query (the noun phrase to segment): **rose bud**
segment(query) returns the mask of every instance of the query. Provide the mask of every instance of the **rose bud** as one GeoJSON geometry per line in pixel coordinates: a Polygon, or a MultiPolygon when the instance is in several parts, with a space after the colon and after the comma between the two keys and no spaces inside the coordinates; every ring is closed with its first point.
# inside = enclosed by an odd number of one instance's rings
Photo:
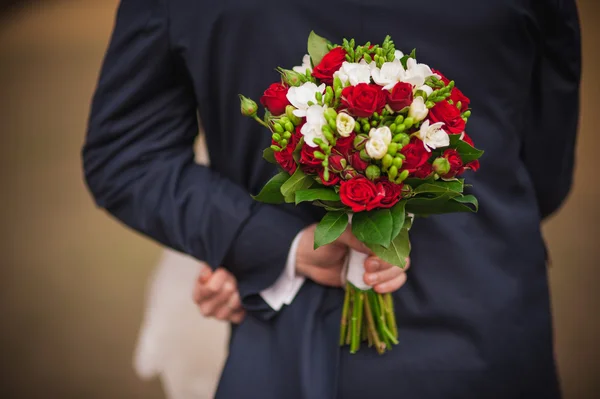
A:
{"type": "Polygon", "coordinates": [[[443,157],[439,157],[434,160],[433,165],[433,170],[439,175],[443,176],[447,174],[450,170],[450,165],[449,161],[445,158],[443,157]]]}
{"type": "Polygon", "coordinates": [[[332,172],[336,173],[340,173],[345,169],[347,165],[347,161],[342,156],[337,154],[334,154],[329,156],[329,168],[332,172]]]}
{"type": "Polygon", "coordinates": [[[388,148],[388,144],[384,140],[383,138],[375,137],[376,138],[371,137],[367,142],[365,148],[366,151],[369,156],[370,157],[378,160],[383,158],[387,153],[388,148]]]}
{"type": "Polygon", "coordinates": [[[365,170],[370,164],[370,158],[367,160],[363,160],[361,157],[359,152],[355,152],[351,155],[350,159],[350,163],[353,168],[360,172],[365,171],[365,170]]]}
{"type": "Polygon", "coordinates": [[[282,81],[289,86],[299,86],[306,82],[307,80],[306,76],[292,70],[288,70],[280,68],[278,68],[278,72],[282,75],[282,81]]]}
{"type": "Polygon", "coordinates": [[[409,114],[408,112],[409,117],[413,118],[415,122],[419,122],[425,119],[429,113],[429,109],[426,107],[425,102],[422,97],[416,97],[411,104],[409,110],[409,114]]]}
{"type": "Polygon", "coordinates": [[[346,180],[350,180],[360,175],[359,174],[359,173],[351,167],[347,167],[341,174],[344,179],[346,180]]]}
{"type": "Polygon", "coordinates": [[[366,150],[367,149],[364,149],[360,151],[359,155],[362,160],[368,162],[372,159],[368,154],[366,150]]]}
{"type": "Polygon", "coordinates": [[[257,114],[258,107],[256,102],[242,95],[239,95],[240,100],[241,104],[241,111],[242,115],[249,117],[253,117],[257,114]]]}
{"type": "Polygon", "coordinates": [[[356,122],[354,118],[346,113],[340,112],[337,116],[336,120],[336,124],[337,130],[340,136],[345,137],[349,137],[355,129],[356,122]]]}
{"type": "Polygon", "coordinates": [[[376,165],[371,165],[366,169],[365,173],[367,178],[373,181],[377,179],[381,176],[381,172],[380,168],[376,165]]]}
{"type": "Polygon", "coordinates": [[[368,141],[369,137],[367,135],[363,134],[358,134],[354,140],[353,145],[356,150],[360,151],[364,149],[367,141],[368,141]]]}

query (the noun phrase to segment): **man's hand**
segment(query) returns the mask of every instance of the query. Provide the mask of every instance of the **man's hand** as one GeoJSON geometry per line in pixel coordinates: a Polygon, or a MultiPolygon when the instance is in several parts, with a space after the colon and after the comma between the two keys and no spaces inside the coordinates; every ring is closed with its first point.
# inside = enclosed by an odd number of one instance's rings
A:
{"type": "Polygon", "coordinates": [[[213,272],[208,266],[204,266],[197,280],[193,292],[193,297],[194,301],[198,306],[202,314],[206,317],[212,317],[221,320],[239,324],[245,316],[245,312],[242,307],[235,277],[223,268],[218,268],[213,272]]]}
{"type": "MultiPolygon", "coordinates": [[[[352,234],[349,228],[334,242],[314,250],[314,233],[317,225],[311,225],[302,231],[297,251],[296,264],[297,273],[305,276],[322,285],[338,287],[342,287],[342,272],[348,250],[351,248],[359,252],[372,255],[370,250],[352,234]]],[[[375,256],[370,256],[365,263],[365,272],[364,279],[365,283],[372,287],[379,293],[388,293],[398,290],[406,281],[406,271],[411,264],[408,260],[406,268],[402,269],[383,261],[375,256]]]]}

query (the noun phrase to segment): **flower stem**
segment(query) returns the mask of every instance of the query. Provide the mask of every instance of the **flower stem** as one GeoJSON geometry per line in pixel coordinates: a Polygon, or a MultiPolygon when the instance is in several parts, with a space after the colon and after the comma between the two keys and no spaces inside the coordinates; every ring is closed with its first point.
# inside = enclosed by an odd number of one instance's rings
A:
{"type": "Polygon", "coordinates": [[[362,324],[363,298],[362,291],[354,288],[354,302],[352,322],[352,327],[351,347],[350,352],[354,354],[360,349],[361,330],[362,324]]]}
{"type": "Polygon", "coordinates": [[[381,329],[383,334],[386,339],[386,343],[390,344],[390,342],[397,344],[398,342],[394,336],[391,333],[387,327],[386,320],[386,313],[384,300],[382,294],[377,294],[377,298],[381,312],[380,315],[381,325],[381,329]]]}
{"type": "Polygon", "coordinates": [[[253,117],[256,121],[265,127],[269,129],[271,129],[270,126],[255,114],[253,117]]]}
{"type": "Polygon", "coordinates": [[[348,286],[348,290],[350,291],[349,298],[349,308],[347,320],[347,324],[349,324],[349,327],[347,327],[346,338],[345,344],[350,346],[351,342],[352,326],[352,319],[354,299],[354,290],[350,284],[348,286]]]}
{"type": "Polygon", "coordinates": [[[372,309],[372,302],[368,301],[370,295],[366,294],[365,307],[365,313],[368,327],[369,331],[369,336],[375,345],[376,350],[379,354],[383,354],[386,348],[384,343],[380,341],[375,325],[372,309]]]}
{"type": "Polygon", "coordinates": [[[389,325],[391,331],[396,338],[398,338],[398,330],[397,325],[394,308],[394,303],[393,298],[391,293],[387,293],[385,296],[386,304],[386,309],[388,317],[388,327],[389,325]]]}
{"type": "Polygon", "coordinates": [[[348,283],[346,287],[345,297],[343,307],[341,320],[340,337],[340,346],[343,346],[345,341],[346,336],[346,332],[348,325],[348,311],[350,300],[350,288],[348,283]]]}

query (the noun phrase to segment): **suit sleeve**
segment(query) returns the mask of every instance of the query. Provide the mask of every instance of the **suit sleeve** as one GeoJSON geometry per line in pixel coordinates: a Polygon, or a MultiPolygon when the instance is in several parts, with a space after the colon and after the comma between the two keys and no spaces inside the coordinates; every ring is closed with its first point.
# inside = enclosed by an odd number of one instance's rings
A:
{"type": "Polygon", "coordinates": [[[112,38],[104,61],[92,107],[83,157],[86,182],[97,204],[130,227],[168,246],[206,262],[214,268],[223,265],[236,276],[243,302],[247,309],[267,317],[273,313],[259,295],[260,291],[272,285],[283,271],[292,241],[306,223],[300,218],[275,206],[255,203],[246,190],[212,170],[194,162],[194,141],[198,134],[196,102],[190,78],[181,62],[170,49],[166,0],[122,0],[112,38]]]}
{"type": "Polygon", "coordinates": [[[539,25],[541,29],[541,41],[537,67],[534,76],[535,85],[533,98],[534,116],[532,127],[524,138],[523,157],[533,181],[542,219],[547,217],[558,209],[567,197],[572,184],[579,113],[579,91],[581,72],[581,47],[579,21],[575,0],[548,0],[540,10],[539,25]]]}

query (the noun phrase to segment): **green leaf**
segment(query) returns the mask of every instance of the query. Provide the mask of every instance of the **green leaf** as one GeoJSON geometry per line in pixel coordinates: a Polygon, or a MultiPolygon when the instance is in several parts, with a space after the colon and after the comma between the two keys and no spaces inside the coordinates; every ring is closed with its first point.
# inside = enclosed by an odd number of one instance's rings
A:
{"type": "Polygon", "coordinates": [[[352,232],[358,240],[366,244],[377,244],[385,247],[389,246],[391,241],[393,228],[393,222],[391,213],[389,209],[382,209],[368,212],[361,212],[354,214],[352,221],[352,232]]]}
{"type": "Polygon", "coordinates": [[[459,196],[460,192],[451,189],[450,185],[446,185],[436,181],[436,184],[430,183],[423,184],[418,187],[413,191],[415,195],[420,194],[434,194],[447,193],[453,196],[459,196]]]}
{"type": "MultiPolygon", "coordinates": [[[[410,249],[409,232],[408,228],[402,228],[398,235],[390,244],[388,248],[378,245],[368,245],[369,248],[381,259],[390,264],[404,268],[406,265],[406,261],[410,253],[410,249]]],[[[408,220],[411,218],[405,218],[408,220]]]]}
{"type": "Polygon", "coordinates": [[[340,212],[328,212],[319,223],[316,227],[314,235],[314,248],[316,249],[324,245],[326,245],[336,240],[345,230],[348,224],[348,217],[347,213],[339,211],[340,212]]]}
{"type": "Polygon", "coordinates": [[[457,143],[455,147],[461,158],[464,164],[468,163],[474,160],[478,159],[483,155],[484,151],[476,149],[467,143],[461,140],[457,143]]]}
{"type": "Polygon", "coordinates": [[[279,204],[284,202],[284,198],[281,192],[281,188],[283,184],[287,182],[291,178],[287,172],[280,172],[267,182],[258,195],[251,197],[260,202],[272,204],[279,204]]]}
{"type": "Polygon", "coordinates": [[[277,162],[274,156],[274,150],[269,147],[270,148],[266,148],[263,152],[263,158],[268,162],[273,164],[277,164],[277,162]]]}
{"type": "Polygon", "coordinates": [[[470,212],[475,213],[478,211],[478,200],[472,195],[464,195],[466,196],[457,197],[448,202],[444,207],[446,211],[445,213],[470,212]]]}
{"type": "Polygon", "coordinates": [[[328,41],[324,38],[319,36],[313,31],[311,31],[308,41],[307,49],[312,61],[313,67],[319,64],[323,58],[329,51],[328,46],[327,47],[328,41]]]}
{"type": "Polygon", "coordinates": [[[449,191],[432,198],[427,198],[419,197],[408,199],[406,205],[406,212],[412,213],[416,215],[425,215],[446,213],[444,209],[444,205],[449,201],[457,195],[455,193],[449,191]]]}
{"type": "Polygon", "coordinates": [[[319,200],[330,201],[340,201],[340,196],[333,189],[329,188],[318,188],[314,189],[307,189],[299,190],[295,192],[295,201],[297,205],[302,202],[319,200]]]}
{"type": "Polygon", "coordinates": [[[390,209],[393,225],[392,232],[391,236],[392,240],[399,234],[404,224],[405,218],[405,209],[406,201],[405,200],[399,202],[390,209]]]}
{"type": "Polygon", "coordinates": [[[296,191],[310,188],[313,185],[314,181],[311,177],[304,174],[300,168],[297,168],[295,172],[281,187],[281,192],[286,202],[291,203],[295,203],[295,193],[296,191]]]}

